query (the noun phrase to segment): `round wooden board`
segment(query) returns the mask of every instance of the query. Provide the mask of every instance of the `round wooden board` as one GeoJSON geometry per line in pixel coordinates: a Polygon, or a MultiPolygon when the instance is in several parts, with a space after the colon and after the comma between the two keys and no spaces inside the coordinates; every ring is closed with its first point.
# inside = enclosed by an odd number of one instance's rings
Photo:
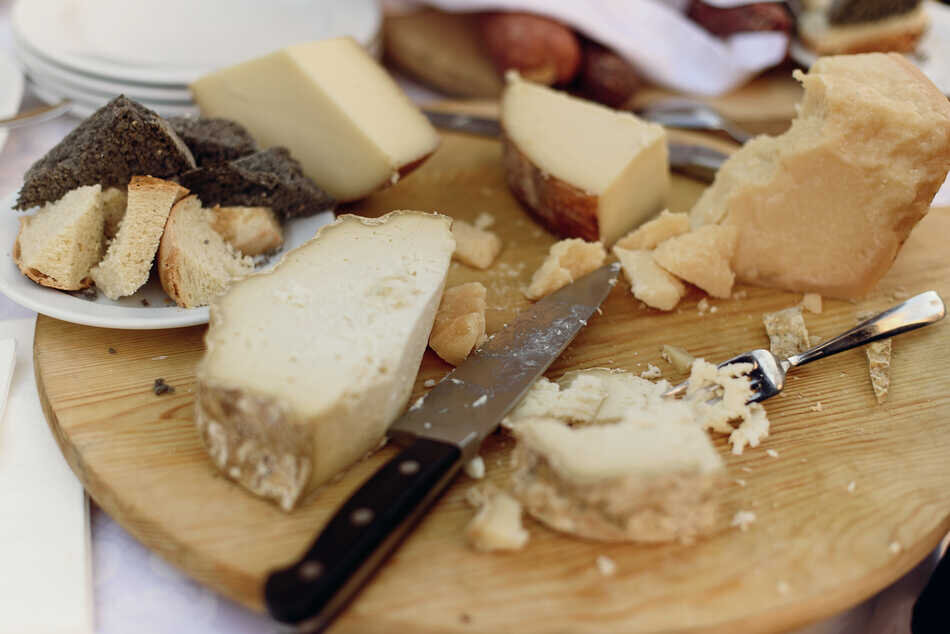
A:
{"type": "MultiPolygon", "coordinates": [[[[604,544],[568,538],[528,519],[531,541],[522,552],[480,555],[466,546],[462,530],[472,515],[463,498],[472,481],[461,475],[333,628],[337,632],[452,631],[687,631],[694,632],[781,631],[826,617],[856,603],[892,582],[930,552],[950,527],[950,327],[945,322],[895,339],[891,396],[880,406],[872,397],[863,350],[852,351],[796,371],[785,394],[766,404],[774,428],[762,446],[733,457],[721,436],[714,441],[729,465],[730,483],[722,489],[722,513],[714,534],[691,545],[604,544]],[[757,520],[745,533],[729,526],[732,515],[739,509],[755,511],[757,520]],[[616,575],[605,577],[594,564],[600,554],[617,562],[616,575]]],[[[261,584],[268,570],[297,557],[338,504],[394,450],[383,449],[286,514],[221,477],[209,462],[193,425],[193,369],[202,353],[203,327],[160,331],[124,331],[90,328],[39,317],[35,339],[36,377],[51,426],[67,459],[97,503],[142,542],[198,580],[252,608],[261,609],[261,584]],[[174,393],[156,396],[150,388],[158,376],[176,388],[174,393]]],[[[496,330],[526,303],[519,292],[555,238],[540,229],[508,193],[500,166],[500,148],[495,141],[447,135],[441,148],[417,174],[352,208],[370,216],[398,208],[438,210],[469,221],[482,211],[493,214],[505,247],[500,261],[487,273],[453,265],[449,284],[481,279],[489,289],[489,331],[496,330]]],[[[596,317],[548,373],[555,377],[572,368],[621,367],[640,372],[653,362],[672,380],[681,378],[659,357],[660,344],[675,344],[714,361],[766,344],[760,314],[797,303],[799,295],[749,287],[744,299],[710,301],[716,313],[698,314],[697,303],[704,295],[694,289],[672,314],[642,308],[621,282],[596,317]]],[[[934,210],[917,228],[875,296],[858,304],[827,300],[822,315],[805,314],[811,333],[825,339],[853,324],[857,309],[890,305],[897,296],[934,288],[950,298],[950,270],[943,241],[950,232],[950,210],[934,210]]],[[[491,482],[505,483],[511,440],[497,433],[483,447],[491,482]]],[[[699,184],[677,177],[671,208],[685,211],[703,188],[699,184]]],[[[427,352],[412,397],[424,392],[423,381],[442,378],[448,367],[427,352]]]]}

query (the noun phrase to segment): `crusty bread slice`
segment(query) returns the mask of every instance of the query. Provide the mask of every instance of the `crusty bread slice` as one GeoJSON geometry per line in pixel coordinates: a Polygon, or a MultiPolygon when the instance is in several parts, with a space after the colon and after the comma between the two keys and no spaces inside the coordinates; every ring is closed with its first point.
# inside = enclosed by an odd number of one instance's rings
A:
{"type": "Polygon", "coordinates": [[[133,176],[128,188],[128,205],[117,234],[110,244],[102,261],[91,270],[91,276],[98,290],[113,300],[133,294],[147,281],[170,210],[175,203],[189,191],[175,183],[148,176],[133,176]]]}
{"type": "Polygon", "coordinates": [[[104,220],[101,186],[97,185],[79,187],[71,191],[55,202],[47,203],[33,215],[20,217],[20,227],[14,246],[13,256],[19,269],[29,278],[41,285],[64,290],[77,290],[91,285],[90,269],[101,257],[104,244],[103,232],[104,220]]]}
{"type": "Polygon", "coordinates": [[[212,228],[224,238],[231,246],[245,255],[252,256],[264,254],[278,249],[283,243],[283,231],[272,209],[268,207],[224,206],[213,206],[212,228]]]}
{"type": "Polygon", "coordinates": [[[107,241],[114,239],[118,232],[119,227],[126,211],[128,198],[127,195],[127,190],[125,186],[122,187],[110,187],[102,191],[102,196],[104,219],[104,233],[107,241]]]}
{"type": "Polygon", "coordinates": [[[909,52],[915,49],[918,42],[929,26],[930,20],[922,5],[912,11],[875,21],[838,25],[830,24],[827,15],[824,11],[807,11],[798,20],[799,34],[805,44],[819,55],[832,55],[874,52],[909,52]]]}
{"type": "Polygon", "coordinates": [[[190,308],[205,305],[226,290],[232,281],[253,271],[253,260],[236,253],[212,227],[212,211],[201,207],[198,197],[192,195],[182,199],[171,209],[160,244],[158,254],[158,271],[163,288],[180,307],[190,308]]]}

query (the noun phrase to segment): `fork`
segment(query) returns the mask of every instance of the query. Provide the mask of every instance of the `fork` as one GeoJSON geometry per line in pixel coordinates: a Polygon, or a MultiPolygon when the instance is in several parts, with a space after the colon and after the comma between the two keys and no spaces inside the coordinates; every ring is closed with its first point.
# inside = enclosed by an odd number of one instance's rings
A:
{"type": "MultiPolygon", "coordinates": [[[[783,359],[764,349],[757,349],[738,355],[719,364],[718,368],[739,363],[752,365],[752,369],[747,373],[753,393],[748,402],[761,402],[781,392],[784,387],[786,374],[791,369],[850,349],[912,330],[937,322],[945,316],[945,304],[935,290],[931,290],[915,296],[863,322],[842,334],[803,352],[783,359]]],[[[686,392],[688,384],[686,380],[663,394],[668,397],[680,396],[686,392]]]]}

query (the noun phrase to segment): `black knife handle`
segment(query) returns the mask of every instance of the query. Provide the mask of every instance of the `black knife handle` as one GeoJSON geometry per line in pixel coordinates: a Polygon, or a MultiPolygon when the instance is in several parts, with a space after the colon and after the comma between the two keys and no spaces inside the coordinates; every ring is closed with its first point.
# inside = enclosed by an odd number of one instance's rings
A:
{"type": "Polygon", "coordinates": [[[349,498],[330,520],[313,544],[298,562],[286,568],[272,572],[267,579],[264,590],[265,603],[272,617],[282,622],[294,624],[306,631],[321,631],[355,595],[419,519],[426,508],[432,504],[460,467],[461,451],[454,445],[417,437],[413,443],[384,465],[349,498]]]}

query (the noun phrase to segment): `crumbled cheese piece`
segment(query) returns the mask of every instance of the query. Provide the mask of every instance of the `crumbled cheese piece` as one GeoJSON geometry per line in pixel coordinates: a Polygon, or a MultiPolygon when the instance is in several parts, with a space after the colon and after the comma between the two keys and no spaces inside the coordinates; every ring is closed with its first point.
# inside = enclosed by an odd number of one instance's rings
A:
{"type": "Polygon", "coordinates": [[[855,491],[856,487],[856,483],[855,481],[851,481],[847,486],[847,491],[848,493],[852,493],[855,491]]]}
{"type": "Polygon", "coordinates": [[[719,433],[728,434],[733,454],[740,455],[746,446],[755,447],[768,435],[770,425],[764,407],[758,403],[746,404],[753,392],[747,374],[751,368],[751,364],[731,364],[720,368],[702,359],[695,359],[689,376],[686,400],[691,402],[696,413],[696,418],[703,427],[719,433]],[[737,427],[732,427],[735,422],[739,423],[737,427]]]}
{"type": "Polygon", "coordinates": [[[779,581],[777,584],[777,590],[780,595],[787,595],[791,589],[789,584],[785,581],[779,581]]]}
{"type": "Polygon", "coordinates": [[[417,410],[422,407],[423,404],[425,399],[425,395],[422,395],[416,400],[410,408],[410,411],[414,411],[417,410]]]}
{"type": "Polygon", "coordinates": [[[649,306],[661,310],[672,310],[686,293],[686,288],[681,281],[659,266],[655,261],[650,252],[643,250],[629,250],[614,246],[613,252],[620,262],[625,276],[631,286],[631,292],[635,297],[649,306]]]}
{"type": "Polygon", "coordinates": [[[437,383],[437,381],[433,379],[428,379],[424,381],[423,386],[427,388],[429,388],[434,387],[437,383]]]}
{"type": "Polygon", "coordinates": [[[476,479],[480,479],[484,478],[486,469],[484,459],[480,456],[476,456],[476,457],[467,462],[464,466],[465,473],[471,478],[476,479]]]}
{"type": "Polygon", "coordinates": [[[452,225],[452,234],[456,243],[456,247],[453,258],[469,266],[483,270],[489,268],[496,259],[502,248],[502,242],[496,234],[474,226],[464,221],[456,219],[452,225]]]}
{"type": "Polygon", "coordinates": [[[488,399],[487,395],[484,394],[480,396],[472,403],[472,407],[478,407],[482,406],[486,403],[488,399]]]}
{"type": "Polygon", "coordinates": [[[484,230],[487,229],[495,224],[495,217],[491,213],[485,212],[480,212],[474,220],[473,225],[476,229],[484,230]]]}
{"type": "Polygon", "coordinates": [[[771,352],[781,359],[785,359],[796,354],[803,352],[810,347],[810,340],[802,314],[802,307],[799,305],[772,313],[763,314],[762,320],[770,340],[770,346],[771,352]]]}
{"type": "Polygon", "coordinates": [[[735,483],[741,487],[745,487],[747,484],[746,480],[742,479],[734,479],[735,483]]]}
{"type": "Polygon", "coordinates": [[[548,257],[535,272],[525,294],[528,299],[537,300],[555,291],[602,266],[606,256],[606,252],[601,242],[590,243],[576,238],[559,241],[551,246],[548,257]]]}
{"type": "Polygon", "coordinates": [[[501,423],[505,427],[514,429],[519,423],[538,418],[553,418],[566,423],[591,423],[609,394],[603,378],[595,375],[582,373],[573,377],[564,387],[543,377],[536,382],[519,404],[501,423]]]}
{"type": "Polygon", "coordinates": [[[610,558],[604,555],[599,555],[596,559],[596,566],[599,572],[604,576],[611,576],[615,574],[617,567],[616,563],[610,558]]]}
{"type": "Polygon", "coordinates": [[[731,293],[735,277],[730,265],[737,244],[739,231],[737,227],[720,225],[704,225],[688,233],[668,239],[655,248],[652,256],[660,266],[682,280],[692,283],[714,297],[729,298],[731,293]]]}
{"type": "Polygon", "coordinates": [[[821,402],[819,400],[818,402],[811,406],[810,410],[815,412],[819,412],[823,411],[823,407],[821,402]]]}
{"type": "Polygon", "coordinates": [[[695,359],[695,358],[684,349],[680,347],[666,344],[661,347],[661,357],[673,366],[674,370],[680,373],[685,373],[689,371],[695,359]]]}
{"type": "Polygon", "coordinates": [[[748,297],[748,291],[745,289],[735,291],[732,295],[732,299],[737,300],[744,299],[748,297]]]}
{"type": "Polygon", "coordinates": [[[640,377],[647,379],[654,379],[662,377],[662,371],[656,366],[649,362],[647,369],[640,373],[640,377]]]}
{"type": "Polygon", "coordinates": [[[805,293],[802,298],[801,305],[810,312],[816,314],[820,314],[822,311],[822,296],[817,293],[805,293]]]}
{"type": "Polygon", "coordinates": [[[902,550],[902,545],[896,541],[892,541],[888,547],[889,551],[893,554],[899,554],[902,550]]]}
{"type": "Polygon", "coordinates": [[[153,357],[152,356],[151,360],[164,360],[168,358],[168,355],[161,355],[153,357]]]}
{"type": "Polygon", "coordinates": [[[772,449],[769,449],[765,451],[767,455],[773,458],[778,458],[779,454],[776,450],[772,449]]]}
{"type": "Polygon", "coordinates": [[[458,365],[465,360],[474,348],[478,345],[485,333],[486,288],[479,282],[470,282],[446,290],[443,295],[430,336],[429,345],[442,359],[453,365],[458,365]]]}
{"type": "Polygon", "coordinates": [[[749,526],[756,521],[756,512],[740,510],[736,512],[731,521],[731,527],[738,527],[742,532],[747,531],[749,526]]]}
{"type": "Polygon", "coordinates": [[[511,495],[496,489],[472,495],[470,501],[478,502],[479,510],[466,527],[465,532],[469,543],[477,550],[485,552],[500,550],[520,550],[528,542],[529,534],[522,525],[522,505],[511,495]]]}
{"type": "Polygon", "coordinates": [[[697,308],[699,315],[703,315],[709,310],[710,306],[708,300],[704,296],[697,304],[697,308]]]}
{"type": "Polygon", "coordinates": [[[652,250],[667,239],[687,233],[689,229],[688,213],[672,213],[664,209],[657,217],[643,224],[616,242],[614,246],[630,250],[652,250]]]}
{"type": "Polygon", "coordinates": [[[866,354],[868,361],[869,372],[872,388],[877,401],[880,405],[886,401],[890,382],[890,365],[892,350],[892,339],[886,339],[870,343],[866,348],[866,354]]]}

